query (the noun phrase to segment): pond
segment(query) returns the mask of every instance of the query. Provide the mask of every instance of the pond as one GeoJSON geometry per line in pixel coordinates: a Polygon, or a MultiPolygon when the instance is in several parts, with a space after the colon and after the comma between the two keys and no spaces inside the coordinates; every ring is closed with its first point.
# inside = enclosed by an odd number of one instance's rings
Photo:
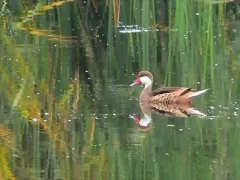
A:
{"type": "Polygon", "coordinates": [[[0,59],[0,179],[19,179],[24,180],[43,179],[70,180],[137,179],[195,180],[219,179],[238,179],[240,175],[240,158],[239,154],[240,142],[240,99],[240,30],[239,2],[232,0],[154,0],[150,1],[134,0],[118,0],[108,1],[88,0],[84,1],[78,0],[40,0],[18,1],[2,0],[0,4],[0,42],[1,46],[0,59]],[[193,104],[189,106],[158,104],[158,111],[146,113],[146,108],[138,102],[143,86],[129,87],[135,81],[138,73],[143,70],[150,71],[154,77],[153,89],[164,86],[178,86],[190,87],[197,90],[210,89],[194,99],[193,104]]]}

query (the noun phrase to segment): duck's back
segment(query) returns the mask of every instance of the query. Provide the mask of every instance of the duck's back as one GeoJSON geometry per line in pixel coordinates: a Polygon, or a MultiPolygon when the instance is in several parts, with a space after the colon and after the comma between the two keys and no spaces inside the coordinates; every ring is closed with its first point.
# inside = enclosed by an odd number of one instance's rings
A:
{"type": "Polygon", "coordinates": [[[171,103],[184,102],[184,103],[189,102],[189,104],[192,100],[192,98],[190,96],[193,90],[192,88],[182,87],[163,87],[158,89],[157,89],[152,92],[151,103],[163,103],[167,104],[171,103]]]}

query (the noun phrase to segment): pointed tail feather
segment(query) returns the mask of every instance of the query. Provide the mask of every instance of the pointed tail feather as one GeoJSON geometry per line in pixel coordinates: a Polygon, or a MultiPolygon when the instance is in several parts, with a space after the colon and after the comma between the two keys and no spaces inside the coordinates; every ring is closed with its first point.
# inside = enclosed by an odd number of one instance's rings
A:
{"type": "Polygon", "coordinates": [[[207,116],[207,115],[193,108],[189,108],[188,111],[191,115],[198,115],[203,116],[207,116]]]}
{"type": "Polygon", "coordinates": [[[192,92],[189,96],[189,98],[197,96],[204,93],[210,89],[203,89],[205,90],[195,91],[197,92],[192,92]]]}

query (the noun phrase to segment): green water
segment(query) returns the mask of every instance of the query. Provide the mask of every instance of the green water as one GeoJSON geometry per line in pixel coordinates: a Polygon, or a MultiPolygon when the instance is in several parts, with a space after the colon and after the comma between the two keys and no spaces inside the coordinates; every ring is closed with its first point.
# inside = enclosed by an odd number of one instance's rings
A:
{"type": "Polygon", "coordinates": [[[95,0],[75,1],[32,0],[26,1],[2,0],[0,4],[0,169],[0,179],[11,179],[30,180],[35,179],[78,180],[120,180],[124,179],[143,180],[155,179],[174,180],[220,180],[231,179],[235,180],[240,178],[240,136],[239,110],[240,85],[240,38],[239,3],[235,2],[207,0],[157,0],[146,1],[138,0],[119,0],[99,1],[95,0]],[[150,125],[146,128],[140,127],[134,119],[143,117],[138,101],[142,87],[129,87],[140,70],[150,70],[154,76],[154,87],[164,86],[185,86],[200,89],[210,89],[207,93],[198,97],[194,102],[194,107],[208,116],[205,117],[193,116],[186,118],[152,114],[150,125]]]}

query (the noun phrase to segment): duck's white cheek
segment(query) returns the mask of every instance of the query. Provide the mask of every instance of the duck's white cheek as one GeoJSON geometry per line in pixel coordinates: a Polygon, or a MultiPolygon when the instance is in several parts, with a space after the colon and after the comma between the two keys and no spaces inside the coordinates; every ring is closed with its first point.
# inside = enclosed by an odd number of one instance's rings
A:
{"type": "Polygon", "coordinates": [[[151,85],[152,82],[150,78],[146,76],[144,76],[140,78],[140,80],[142,83],[143,84],[147,85],[151,85]]]}

